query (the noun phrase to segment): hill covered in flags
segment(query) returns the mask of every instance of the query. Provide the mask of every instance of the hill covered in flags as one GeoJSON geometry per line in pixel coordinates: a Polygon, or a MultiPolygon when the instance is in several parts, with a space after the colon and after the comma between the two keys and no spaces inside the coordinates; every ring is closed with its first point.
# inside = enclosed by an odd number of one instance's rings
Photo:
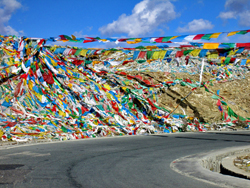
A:
{"type": "MultiPolygon", "coordinates": [[[[249,69],[248,64],[249,52],[247,46],[232,47],[229,43],[226,48],[218,49],[203,48],[193,44],[170,48],[166,46],[159,47],[153,46],[133,48],[103,49],[88,49],[45,45],[47,40],[41,39],[18,38],[14,36],[1,36],[0,57],[1,55],[0,72],[0,139],[5,140],[27,140],[37,138],[78,139],[92,137],[122,135],[153,134],[158,132],[197,131],[215,130],[219,128],[240,126],[245,128],[249,127],[249,107],[245,104],[249,97],[243,94],[234,100],[228,93],[222,91],[228,83],[234,88],[229,92],[234,92],[236,84],[240,90],[248,83],[249,69]]],[[[249,88],[245,88],[246,93],[249,88]]]]}

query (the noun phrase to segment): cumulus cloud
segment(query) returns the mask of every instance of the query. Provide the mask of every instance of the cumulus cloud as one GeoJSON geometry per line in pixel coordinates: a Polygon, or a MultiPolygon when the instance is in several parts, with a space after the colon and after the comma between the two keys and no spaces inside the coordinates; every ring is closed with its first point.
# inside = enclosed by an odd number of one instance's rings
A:
{"type": "Polygon", "coordinates": [[[22,31],[17,31],[10,26],[8,25],[8,21],[10,20],[12,15],[17,9],[21,8],[21,3],[20,3],[16,0],[0,0],[0,34],[18,35],[22,33],[22,31]]]}
{"type": "Polygon", "coordinates": [[[189,22],[186,26],[182,27],[178,27],[177,32],[183,33],[184,32],[188,32],[190,33],[199,31],[212,29],[214,26],[210,21],[201,19],[194,19],[193,21],[189,22]]]}
{"type": "Polygon", "coordinates": [[[136,37],[140,35],[144,35],[154,31],[158,28],[157,27],[170,21],[175,19],[178,15],[175,11],[175,7],[174,6],[170,1],[171,0],[144,0],[137,4],[136,4],[133,10],[131,15],[122,14],[118,19],[100,28],[99,29],[99,30],[102,34],[110,36],[116,34],[126,34],[131,37],[136,37]]]}
{"type": "Polygon", "coordinates": [[[84,35],[82,29],[81,31],[77,32],[79,31],[76,31],[72,34],[77,38],[84,38],[88,36],[86,35],[84,35]]]}
{"type": "Polygon", "coordinates": [[[226,12],[221,12],[219,16],[220,18],[225,19],[232,19],[232,18],[236,19],[236,15],[234,11],[230,11],[226,12]]]}
{"type": "Polygon", "coordinates": [[[239,25],[244,26],[250,26],[250,0],[227,0],[224,6],[225,7],[225,11],[221,12],[220,13],[218,17],[224,20],[231,19],[236,19],[239,21],[239,25]]]}

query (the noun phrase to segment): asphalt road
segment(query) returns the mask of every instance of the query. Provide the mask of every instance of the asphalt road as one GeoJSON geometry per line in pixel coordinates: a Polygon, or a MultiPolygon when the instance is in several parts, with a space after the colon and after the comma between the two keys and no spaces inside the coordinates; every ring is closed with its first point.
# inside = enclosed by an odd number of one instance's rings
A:
{"type": "Polygon", "coordinates": [[[206,188],[217,187],[214,185],[196,180],[177,173],[170,168],[170,163],[178,158],[193,154],[205,152],[233,146],[239,146],[250,145],[250,132],[238,132],[196,133],[185,133],[142,136],[130,136],[115,138],[102,138],[60,142],[55,142],[43,144],[15,146],[8,149],[0,149],[0,187],[79,187],[92,187],[96,188],[101,187],[117,188],[122,187],[171,187],[180,188],[184,187],[193,188],[206,188]]]}

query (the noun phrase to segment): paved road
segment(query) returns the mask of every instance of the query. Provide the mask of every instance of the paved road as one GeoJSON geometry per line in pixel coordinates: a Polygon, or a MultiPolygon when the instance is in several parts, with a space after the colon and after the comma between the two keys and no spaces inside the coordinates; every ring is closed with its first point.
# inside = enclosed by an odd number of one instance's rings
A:
{"type": "Polygon", "coordinates": [[[144,136],[135,136],[114,138],[94,139],[60,142],[54,142],[46,144],[29,145],[15,147],[7,149],[0,150],[0,187],[93,187],[107,187],[111,188],[124,187],[176,187],[209,188],[217,186],[210,184],[187,177],[177,173],[170,168],[170,163],[178,158],[189,155],[227,147],[250,145],[250,132],[221,132],[219,133],[185,133],[144,136]]]}

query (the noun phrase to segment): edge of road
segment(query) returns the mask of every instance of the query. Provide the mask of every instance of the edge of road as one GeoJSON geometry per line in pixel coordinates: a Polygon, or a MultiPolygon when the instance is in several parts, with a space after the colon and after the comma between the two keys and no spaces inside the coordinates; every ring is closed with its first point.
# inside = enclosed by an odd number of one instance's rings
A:
{"type": "Polygon", "coordinates": [[[245,188],[250,186],[250,180],[245,179],[220,173],[221,167],[228,169],[233,174],[246,176],[246,172],[242,171],[244,170],[238,171],[241,169],[235,169],[233,164],[233,160],[235,156],[243,155],[250,152],[250,145],[245,146],[237,147],[231,147],[218,150],[213,150],[209,152],[205,153],[191,155],[180,158],[173,161],[170,165],[171,169],[172,169],[176,172],[194,179],[198,180],[218,186],[223,187],[241,188],[245,188]]]}
{"type": "Polygon", "coordinates": [[[222,169],[224,172],[233,176],[235,176],[243,178],[248,179],[250,180],[250,174],[249,170],[248,172],[235,166],[234,164],[234,160],[238,157],[241,156],[245,156],[250,153],[249,149],[248,151],[243,152],[239,154],[238,153],[233,155],[228,156],[222,159],[221,163],[222,169]]]}
{"type": "MultiPolygon", "coordinates": [[[[127,137],[142,136],[150,136],[163,135],[167,136],[171,135],[184,134],[203,133],[204,132],[193,131],[195,132],[184,132],[166,133],[147,134],[137,135],[126,135],[118,136],[100,137],[91,138],[79,139],[64,140],[56,139],[37,139],[22,141],[24,140],[16,141],[1,141],[0,139],[0,150],[5,149],[7,149],[17,147],[33,145],[39,144],[54,143],[62,143],[67,142],[88,140],[99,139],[119,138],[127,137]]],[[[236,131],[230,130],[225,130],[223,131],[206,131],[206,133],[227,133],[244,132],[249,131],[250,133],[250,130],[240,130],[236,131]]]]}
{"type": "MultiPolygon", "coordinates": [[[[181,134],[188,134],[199,133],[197,132],[176,132],[174,133],[162,133],[150,134],[132,135],[113,136],[99,137],[92,138],[76,139],[65,140],[55,139],[36,139],[24,141],[0,141],[0,150],[26,146],[33,145],[42,144],[57,143],[61,143],[79,141],[84,141],[100,139],[107,139],[118,138],[131,137],[146,136],[150,136],[165,135],[165,136],[181,134]]],[[[221,132],[234,132],[232,131],[220,131],[221,132]]],[[[219,131],[217,131],[208,131],[212,133],[219,131]]],[[[247,131],[249,130],[245,130],[243,131],[247,131]]]]}

